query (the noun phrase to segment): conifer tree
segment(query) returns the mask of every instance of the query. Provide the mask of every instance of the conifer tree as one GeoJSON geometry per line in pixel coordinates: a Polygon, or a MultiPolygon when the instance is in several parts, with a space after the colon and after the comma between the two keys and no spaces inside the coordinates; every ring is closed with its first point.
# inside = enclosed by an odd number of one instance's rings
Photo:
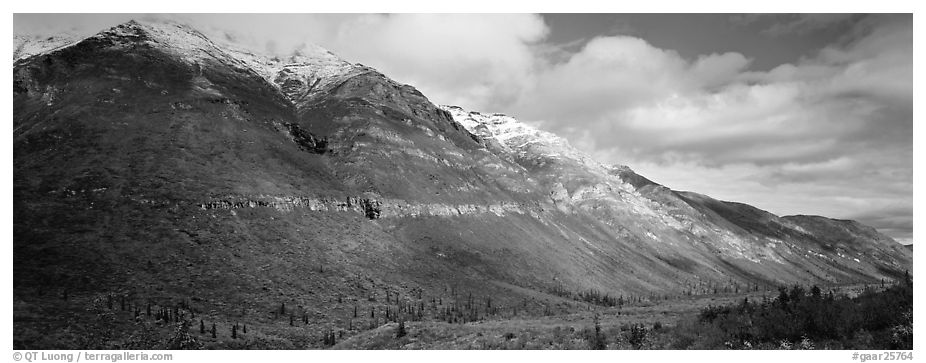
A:
{"type": "Polygon", "coordinates": [[[404,319],[400,319],[399,324],[397,328],[396,334],[396,338],[400,338],[406,335],[407,333],[405,327],[404,319]]]}

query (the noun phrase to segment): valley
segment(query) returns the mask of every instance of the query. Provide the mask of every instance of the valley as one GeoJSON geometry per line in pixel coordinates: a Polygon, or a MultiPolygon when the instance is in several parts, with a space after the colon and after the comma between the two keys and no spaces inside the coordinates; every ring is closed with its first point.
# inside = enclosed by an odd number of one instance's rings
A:
{"type": "Polygon", "coordinates": [[[588,348],[586,332],[596,315],[610,336],[629,324],[672,326],[706,306],[774,296],[779,287],[798,285],[832,289],[863,285],[900,284],[912,269],[912,251],[874,229],[857,222],[816,216],[778,216],[748,205],[670,189],[623,166],[601,164],[557,136],[507,116],[436,105],[412,86],[400,84],[374,69],[343,60],[319,47],[285,58],[263,56],[210,39],[184,24],[130,21],[84,39],[33,42],[19,37],[13,72],[13,224],[14,348],[19,349],[444,349],[588,348]],[[400,321],[408,332],[403,340],[392,339],[400,321]]]}

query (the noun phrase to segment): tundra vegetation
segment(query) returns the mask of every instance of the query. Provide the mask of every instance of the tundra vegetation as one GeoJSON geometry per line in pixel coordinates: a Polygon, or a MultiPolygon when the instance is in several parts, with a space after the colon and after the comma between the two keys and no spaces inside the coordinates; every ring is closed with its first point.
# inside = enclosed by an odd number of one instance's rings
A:
{"type": "MultiPolygon", "coordinates": [[[[92,298],[59,295],[49,300],[67,316],[94,316],[91,324],[72,324],[38,342],[58,348],[81,347],[94,349],[583,349],[912,349],[912,279],[908,273],[900,282],[839,288],[794,285],[771,291],[665,297],[619,296],[613,299],[604,294],[583,292],[547,300],[525,300],[514,304],[451,289],[446,290],[447,295],[427,296],[414,289],[405,294],[389,290],[359,298],[340,296],[330,302],[343,317],[321,321],[314,318],[311,307],[289,305],[284,301],[268,306],[264,312],[244,311],[234,321],[212,315],[189,301],[139,301],[133,296],[111,294],[92,298]]],[[[15,340],[16,349],[27,349],[27,342],[15,340]]]]}

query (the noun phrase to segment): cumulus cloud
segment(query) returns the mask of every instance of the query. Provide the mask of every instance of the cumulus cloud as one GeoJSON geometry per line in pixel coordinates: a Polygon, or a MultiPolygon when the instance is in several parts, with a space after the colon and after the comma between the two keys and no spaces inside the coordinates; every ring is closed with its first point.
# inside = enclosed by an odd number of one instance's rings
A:
{"type": "Polygon", "coordinates": [[[669,93],[684,91],[681,83],[672,75],[679,74],[686,65],[674,51],[659,49],[651,46],[641,39],[632,37],[617,36],[595,38],[586,44],[582,50],[571,57],[567,62],[550,66],[538,71],[536,82],[524,90],[520,99],[512,107],[519,116],[534,119],[553,120],[552,126],[578,126],[595,121],[615,109],[626,109],[669,93]]]}
{"type": "Polygon", "coordinates": [[[832,157],[854,139],[887,136],[890,142],[902,142],[898,135],[909,135],[904,128],[912,128],[909,116],[912,112],[912,47],[908,21],[906,30],[893,24],[894,32],[879,28],[866,37],[846,47],[825,49],[820,56],[797,64],[783,65],[768,72],[747,72],[749,60],[739,53],[710,54],[689,62],[672,51],[659,49],[638,38],[608,37],[594,40],[564,64],[554,66],[539,75],[536,83],[514,107],[519,114],[542,121],[552,128],[598,135],[597,147],[616,146],[625,157],[657,156],[682,154],[701,159],[707,163],[723,163],[736,161],[781,162],[798,159],[816,161],[832,157]],[[896,127],[883,127],[887,122],[896,127]]]}
{"type": "Polygon", "coordinates": [[[699,84],[706,88],[714,87],[726,84],[736,79],[740,73],[747,68],[751,60],[739,53],[733,52],[721,54],[702,55],[698,58],[691,67],[691,71],[697,82],[699,84]]]}
{"type": "Polygon", "coordinates": [[[509,103],[519,95],[523,85],[531,81],[536,61],[530,46],[546,36],[549,30],[539,16],[530,14],[430,14],[397,14],[393,15],[367,15],[343,24],[333,41],[342,53],[355,59],[368,59],[378,68],[391,76],[420,88],[431,97],[443,103],[470,105],[488,108],[497,108],[509,103]]]}
{"type": "MultiPolygon", "coordinates": [[[[567,61],[545,67],[513,107],[515,113],[564,134],[585,149],[610,162],[628,164],[654,180],[676,188],[693,190],[730,200],[745,201],[781,214],[807,213],[847,218],[860,216],[895,235],[909,235],[913,225],[903,214],[912,210],[912,21],[910,16],[870,16],[856,23],[849,37],[820,50],[818,54],[763,72],[749,71],[750,59],[739,53],[709,54],[690,60],[634,37],[602,37],[591,41],[567,61]],[[892,211],[889,224],[861,212],[868,211],[892,211]]],[[[835,19],[802,20],[796,27],[848,21],[835,19]]]]}

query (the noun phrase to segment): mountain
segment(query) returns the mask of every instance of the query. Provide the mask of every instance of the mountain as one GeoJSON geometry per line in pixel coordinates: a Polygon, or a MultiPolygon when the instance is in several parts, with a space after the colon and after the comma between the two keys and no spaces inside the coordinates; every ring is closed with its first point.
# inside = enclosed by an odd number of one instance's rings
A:
{"type": "Polygon", "coordinates": [[[617,230],[630,232],[628,240],[639,240],[636,248],[652,250],[649,254],[679,269],[708,267],[704,270],[686,270],[700,276],[720,265],[723,276],[733,276],[734,280],[795,281],[806,279],[836,283],[885,275],[895,277],[907,263],[898,243],[871,228],[852,221],[835,220],[816,216],[777,216],[745,204],[719,201],[697,193],[673,191],[633,172],[630,168],[620,165],[608,166],[599,163],[568,145],[564,139],[526,125],[502,114],[485,115],[452,106],[446,106],[456,119],[468,129],[483,138],[494,152],[526,168],[550,194],[558,208],[568,213],[583,212],[617,230]]]}
{"type": "MultiPolygon", "coordinates": [[[[142,334],[170,334],[170,330],[138,317],[155,314],[162,322],[193,316],[228,327],[241,322],[262,334],[257,347],[294,348],[320,347],[333,329],[355,335],[363,325],[378,326],[401,315],[443,321],[482,319],[510,309],[514,315],[567,313],[579,307],[573,299],[603,296],[638,301],[764,289],[792,283],[834,285],[896,280],[912,267],[912,253],[884,235],[859,223],[812,216],[780,217],[744,204],[719,201],[697,193],[674,191],[619,165],[603,165],[569,145],[565,140],[501,114],[487,115],[452,106],[436,106],[412,86],[401,84],[370,67],[348,62],[317,46],[286,57],[266,56],[214,41],[183,24],[130,22],[76,41],[38,43],[19,36],[14,57],[14,344],[20,349],[152,347],[142,334]],[[115,302],[136,320],[122,321],[103,312],[115,302]]],[[[248,347],[221,338],[209,347],[248,347]]]]}

